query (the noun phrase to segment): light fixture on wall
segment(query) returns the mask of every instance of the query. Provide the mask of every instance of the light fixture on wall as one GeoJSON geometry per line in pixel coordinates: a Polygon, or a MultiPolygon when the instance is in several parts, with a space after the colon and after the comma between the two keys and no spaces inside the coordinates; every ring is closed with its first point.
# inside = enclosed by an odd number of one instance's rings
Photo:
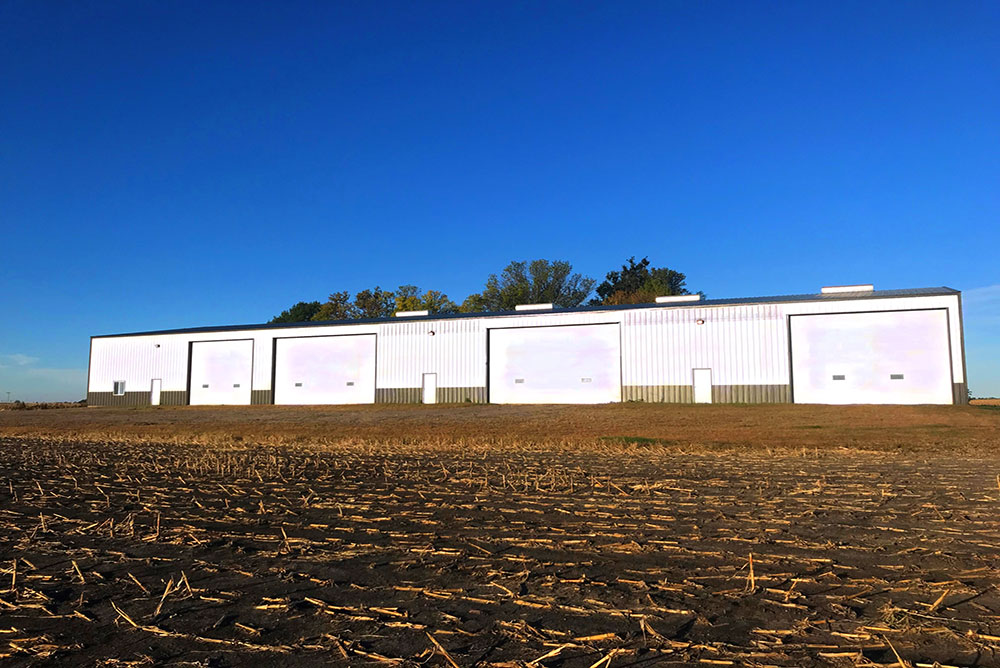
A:
{"type": "Polygon", "coordinates": [[[430,336],[435,336],[436,332],[432,330],[428,332],[429,337],[430,336]]]}
{"type": "Polygon", "coordinates": [[[705,324],[705,320],[703,319],[697,319],[696,322],[697,325],[703,325],[705,324]]]}

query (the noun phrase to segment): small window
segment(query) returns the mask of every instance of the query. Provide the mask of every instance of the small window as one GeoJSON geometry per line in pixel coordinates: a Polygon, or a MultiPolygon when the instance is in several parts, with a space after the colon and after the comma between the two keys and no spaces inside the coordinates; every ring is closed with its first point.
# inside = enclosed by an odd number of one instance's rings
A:
{"type": "Polygon", "coordinates": [[[238,383],[234,384],[233,385],[234,388],[239,388],[240,386],[240,384],[238,383]]]}
{"type": "Polygon", "coordinates": [[[125,396],[125,381],[114,381],[113,386],[113,395],[118,396],[125,396]]]}
{"type": "Polygon", "coordinates": [[[904,378],[904,374],[890,374],[890,379],[895,380],[903,380],[904,378]]]}
{"type": "Polygon", "coordinates": [[[297,382],[293,385],[296,387],[301,387],[304,385],[300,382],[297,382]]]}
{"type": "Polygon", "coordinates": [[[522,378],[518,378],[520,379],[515,379],[514,382],[516,384],[522,384],[524,383],[524,379],[522,378]]]}
{"type": "Polygon", "coordinates": [[[353,381],[347,381],[346,384],[348,386],[354,386],[355,384],[355,382],[353,381]]]}
{"type": "Polygon", "coordinates": [[[591,383],[593,379],[586,377],[585,378],[581,378],[581,382],[584,383],[591,383]]]}
{"type": "Polygon", "coordinates": [[[204,384],[203,383],[202,388],[209,388],[209,384],[204,384]]]}
{"type": "Polygon", "coordinates": [[[846,375],[833,375],[832,377],[834,381],[841,381],[846,379],[846,375]]]}

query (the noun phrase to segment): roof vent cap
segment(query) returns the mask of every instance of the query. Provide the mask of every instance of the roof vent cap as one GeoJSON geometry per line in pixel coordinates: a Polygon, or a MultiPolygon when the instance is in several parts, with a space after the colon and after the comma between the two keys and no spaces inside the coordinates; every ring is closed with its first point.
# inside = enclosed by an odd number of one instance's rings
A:
{"type": "Polygon", "coordinates": [[[516,311],[549,310],[553,309],[553,303],[539,303],[537,304],[524,304],[516,305],[515,308],[516,311]]]}
{"type": "Polygon", "coordinates": [[[395,317],[412,317],[425,316],[429,315],[429,310],[416,310],[414,311],[399,311],[395,313],[395,317]]]}
{"type": "Polygon", "coordinates": [[[820,294],[852,293],[863,292],[870,292],[874,291],[874,286],[871,284],[860,284],[858,285],[830,286],[823,286],[820,294]]]}
{"type": "Polygon", "coordinates": [[[692,302],[699,301],[703,298],[701,294],[694,294],[690,295],[682,295],[662,296],[656,297],[655,301],[659,304],[665,303],[686,302],[692,302]]]}

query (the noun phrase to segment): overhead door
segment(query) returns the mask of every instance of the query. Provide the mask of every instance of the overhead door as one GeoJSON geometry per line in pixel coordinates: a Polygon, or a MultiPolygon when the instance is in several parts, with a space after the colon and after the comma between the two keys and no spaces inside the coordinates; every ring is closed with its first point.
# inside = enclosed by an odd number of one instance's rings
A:
{"type": "Polygon", "coordinates": [[[952,404],[952,376],[947,314],[944,309],[929,310],[800,315],[790,316],[793,394],[795,403],[856,404],[952,404]]]}
{"type": "Polygon", "coordinates": [[[233,341],[215,341],[193,342],[191,348],[190,405],[249,405],[251,401],[252,367],[253,363],[253,340],[235,340],[233,341]]]}
{"type": "Polygon", "coordinates": [[[275,404],[352,404],[375,403],[375,379],[376,335],[355,335],[287,338],[277,339],[275,345],[275,404]]]}
{"type": "Polygon", "coordinates": [[[589,404],[621,401],[621,370],[619,324],[605,324],[489,329],[489,401],[495,403],[533,404],[542,403],[570,403],[589,404]]]}

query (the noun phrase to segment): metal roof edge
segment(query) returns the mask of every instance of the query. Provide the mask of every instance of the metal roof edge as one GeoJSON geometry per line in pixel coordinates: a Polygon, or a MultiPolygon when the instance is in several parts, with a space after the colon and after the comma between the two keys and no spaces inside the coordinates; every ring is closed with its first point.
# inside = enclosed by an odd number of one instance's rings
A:
{"type": "Polygon", "coordinates": [[[811,293],[791,295],[705,299],[695,302],[652,303],[615,305],[591,305],[558,308],[542,311],[514,311],[459,313],[439,313],[403,318],[387,317],[346,320],[312,321],[285,323],[267,323],[195,327],[98,335],[92,335],[90,339],[194,333],[204,333],[331,326],[383,324],[401,324],[426,321],[468,319],[490,317],[531,317],[570,313],[651,309],[682,309],[761,304],[842,301],[855,301],[885,298],[960,295],[960,291],[944,286],[940,287],[880,290],[852,293],[811,293]]]}

